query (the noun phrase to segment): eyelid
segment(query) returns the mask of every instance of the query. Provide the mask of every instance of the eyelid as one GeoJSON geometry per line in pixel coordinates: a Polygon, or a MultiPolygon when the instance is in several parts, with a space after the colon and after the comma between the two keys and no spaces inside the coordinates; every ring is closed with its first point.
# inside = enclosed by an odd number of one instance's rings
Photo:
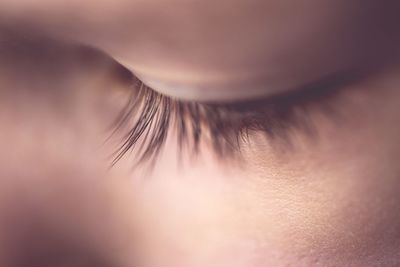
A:
{"type": "Polygon", "coordinates": [[[265,97],[284,91],[275,86],[258,85],[253,83],[239,85],[235,84],[234,86],[226,85],[221,86],[209,85],[191,85],[167,83],[141,76],[137,77],[146,85],[156,91],[164,95],[175,98],[187,101],[210,102],[229,102],[242,100],[256,99],[260,97],[265,97]]]}
{"type": "MultiPolygon", "coordinates": [[[[139,74],[134,75],[144,84],[153,90],[163,95],[184,101],[191,101],[203,103],[224,103],[243,102],[263,99],[302,91],[311,87],[314,88],[316,87],[321,88],[335,86],[339,84],[348,82],[348,72],[345,76],[343,73],[334,73],[321,77],[317,80],[311,81],[307,80],[294,83],[291,79],[281,80],[275,80],[269,79],[267,84],[265,81],[259,80],[218,86],[214,84],[198,85],[187,85],[175,83],[158,81],[139,74]]],[[[351,78],[353,79],[356,75],[352,72],[351,78]]]]}
{"type": "Polygon", "coordinates": [[[115,152],[112,165],[116,164],[129,150],[137,149],[137,164],[150,160],[152,164],[165,143],[171,127],[175,129],[179,149],[186,147],[195,152],[199,151],[199,142],[208,143],[213,148],[217,155],[223,155],[225,159],[229,155],[235,156],[239,150],[241,139],[246,140],[249,131],[258,131],[273,139],[277,137],[286,138],[291,128],[308,129],[307,117],[310,109],[320,110],[316,107],[329,106],[330,101],[326,102],[342,89],[345,84],[354,81],[355,75],[345,76],[328,77],[323,81],[312,84],[307,88],[265,98],[227,103],[222,102],[206,103],[199,103],[195,101],[183,101],[163,95],[146,86],[140,80],[136,79],[132,97],[116,122],[116,130],[120,129],[121,125],[131,118],[135,119],[133,126],[123,139],[122,143],[115,152]]]}

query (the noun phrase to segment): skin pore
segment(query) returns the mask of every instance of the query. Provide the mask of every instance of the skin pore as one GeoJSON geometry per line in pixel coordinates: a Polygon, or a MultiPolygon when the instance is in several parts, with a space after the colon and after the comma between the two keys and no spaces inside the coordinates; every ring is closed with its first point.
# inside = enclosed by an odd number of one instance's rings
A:
{"type": "MultiPolygon", "coordinates": [[[[0,146],[3,151],[0,156],[0,261],[5,266],[25,266],[17,260],[30,257],[31,247],[63,251],[66,266],[198,267],[333,266],[398,266],[400,262],[399,200],[400,116],[399,67],[397,63],[397,37],[391,26],[395,4],[390,1],[327,1],[305,0],[294,3],[287,1],[206,1],[196,2],[144,0],[93,3],[89,1],[6,1],[1,1],[0,80],[0,146]],[[133,168],[134,151],[109,170],[110,156],[118,146],[118,135],[105,143],[111,124],[125,104],[132,86],[125,70],[118,62],[145,80],[156,80],[161,88],[178,85],[190,91],[183,98],[196,98],[191,88],[210,88],[225,93],[245,85],[264,85],[266,95],[287,90],[338,71],[375,67],[374,71],[363,79],[348,85],[331,101],[335,116],[316,111],[308,114],[316,134],[311,136],[301,131],[291,132],[291,145],[277,150],[274,143],[266,141],[260,133],[254,133],[242,149],[243,161],[239,164],[220,159],[204,144],[195,160],[187,157],[179,161],[175,138],[169,138],[151,173],[142,167],[133,168]],[[67,263],[72,258],[85,258],[79,255],[95,255],[90,260],[101,263],[67,263]]],[[[39,266],[53,266],[50,257],[43,256],[39,266]]]]}

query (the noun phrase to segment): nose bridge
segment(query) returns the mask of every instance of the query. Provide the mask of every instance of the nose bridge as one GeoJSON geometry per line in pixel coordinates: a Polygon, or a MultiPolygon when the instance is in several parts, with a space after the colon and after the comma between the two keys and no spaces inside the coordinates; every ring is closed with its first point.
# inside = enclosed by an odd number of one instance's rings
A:
{"type": "Polygon", "coordinates": [[[0,146],[2,150],[0,157],[0,184],[5,180],[24,180],[28,183],[47,180],[51,183],[64,180],[77,181],[97,178],[107,167],[107,157],[110,151],[101,143],[104,141],[105,131],[97,128],[91,131],[82,126],[86,121],[79,121],[79,118],[71,118],[65,114],[58,114],[51,107],[41,108],[36,105],[29,106],[25,102],[18,106],[0,107],[0,146]]]}
{"type": "MultiPolygon", "coordinates": [[[[77,223],[90,218],[90,213],[96,213],[96,206],[103,205],[104,196],[101,191],[101,177],[97,177],[97,182],[91,177],[78,170],[74,170],[57,167],[50,169],[45,167],[44,171],[37,170],[18,172],[14,169],[8,172],[0,169],[0,221],[6,229],[16,229],[11,231],[15,233],[31,227],[47,228],[47,225],[57,225],[77,223]]],[[[4,228],[0,228],[0,231],[4,231],[4,228]]]]}
{"type": "Polygon", "coordinates": [[[15,205],[12,212],[8,212],[7,217],[1,222],[0,254],[2,266],[15,267],[39,267],[62,266],[110,266],[102,262],[104,258],[99,248],[81,233],[75,231],[66,224],[61,223],[59,218],[52,218],[40,211],[40,208],[20,205],[15,205]]]}
{"type": "MultiPolygon", "coordinates": [[[[81,116],[79,107],[75,108],[76,118],[69,113],[57,112],[52,106],[48,107],[45,100],[39,103],[30,103],[28,99],[18,99],[14,102],[9,101],[0,106],[0,175],[0,266],[15,267],[48,267],[44,264],[34,265],[27,263],[10,263],[6,261],[28,257],[25,253],[32,251],[32,257],[52,253],[69,259],[81,254],[90,254],[92,250],[106,250],[119,243],[120,233],[126,229],[125,216],[115,208],[118,204],[110,186],[115,184],[114,176],[107,172],[109,150],[102,146],[105,129],[98,126],[97,121],[81,116]]],[[[48,266],[103,266],[102,263],[90,263],[83,265],[56,262],[48,266]]]]}
{"type": "MultiPolygon", "coordinates": [[[[103,255],[101,251],[111,244],[110,236],[114,233],[115,225],[107,218],[112,218],[111,207],[106,194],[102,188],[101,177],[97,176],[97,183],[79,170],[74,171],[59,167],[57,171],[39,174],[37,173],[25,176],[20,176],[15,173],[11,174],[0,174],[7,179],[0,179],[0,262],[1,266],[18,267],[31,267],[64,266],[81,266],[79,261],[91,261],[103,255]]],[[[84,266],[102,266],[89,264],[84,266]]]]}

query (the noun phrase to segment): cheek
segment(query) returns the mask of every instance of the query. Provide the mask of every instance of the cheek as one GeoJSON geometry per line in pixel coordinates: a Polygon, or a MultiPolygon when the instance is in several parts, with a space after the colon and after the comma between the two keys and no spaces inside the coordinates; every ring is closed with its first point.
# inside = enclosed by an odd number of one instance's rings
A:
{"type": "Polygon", "coordinates": [[[154,172],[156,176],[143,184],[134,203],[138,204],[137,221],[137,228],[140,233],[141,255],[155,265],[164,263],[164,266],[235,266],[239,267],[248,266],[258,267],[283,265],[301,261],[306,266],[319,254],[303,256],[304,250],[312,248],[316,238],[329,240],[335,237],[325,230],[328,224],[332,210],[326,210],[327,196],[319,198],[312,190],[318,190],[320,186],[316,185],[296,189],[289,183],[271,180],[264,183],[246,182],[246,173],[223,171],[212,162],[203,161],[201,165],[182,172],[178,177],[168,174],[176,171],[163,169],[160,173],[154,172]],[[312,202],[313,197],[320,202],[312,202]]]}
{"type": "Polygon", "coordinates": [[[279,178],[274,177],[269,180],[243,182],[238,180],[249,179],[245,174],[240,175],[227,172],[223,174],[207,173],[194,169],[175,180],[147,182],[135,198],[135,215],[140,246],[139,253],[145,260],[158,261],[153,263],[157,266],[162,263],[166,266],[222,266],[277,266],[294,263],[298,266],[310,266],[316,259],[327,265],[345,265],[357,258],[371,256],[376,260],[387,256],[390,260],[400,244],[398,228],[400,221],[398,203],[398,195],[400,184],[391,172],[361,165],[357,168],[335,165],[342,170],[314,170],[305,177],[297,173],[295,177],[278,172],[279,178]],[[301,182],[277,181],[273,179],[301,179],[301,182]],[[384,181],[378,179],[384,176],[384,181]]]}
{"type": "Polygon", "coordinates": [[[396,127],[399,96],[396,90],[382,89],[379,94],[362,92],[350,95],[351,105],[343,108],[350,114],[339,126],[322,118],[318,121],[319,140],[312,144],[304,141],[304,148],[300,146],[296,152],[279,154],[267,153],[272,150],[261,143],[256,143],[248,157],[250,165],[241,170],[232,166],[225,166],[206,155],[197,163],[178,167],[173,158],[172,148],[167,148],[166,157],[161,157],[153,175],[140,184],[136,197],[137,213],[141,244],[142,256],[157,262],[153,264],[169,263],[173,266],[247,266],[281,266],[287,264],[298,266],[312,266],[318,263],[324,266],[346,266],[351,262],[358,266],[382,262],[398,262],[396,254],[400,245],[400,216],[398,193],[400,189],[398,161],[400,154],[397,138],[400,128],[396,127]],[[385,110],[378,109],[385,104],[385,110]]]}

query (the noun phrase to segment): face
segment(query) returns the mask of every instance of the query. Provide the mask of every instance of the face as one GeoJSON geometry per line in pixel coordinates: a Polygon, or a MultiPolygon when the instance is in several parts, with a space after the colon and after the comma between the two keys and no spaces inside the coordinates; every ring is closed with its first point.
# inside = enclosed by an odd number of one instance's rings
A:
{"type": "Polygon", "coordinates": [[[400,156],[400,104],[397,25],[395,1],[328,1],[304,0],[294,3],[283,1],[193,1],[169,0],[101,1],[6,1],[1,2],[0,81],[0,145],[4,151],[0,156],[0,262],[7,266],[99,266],[188,267],[343,266],[397,266],[400,262],[399,160],[400,156]]]}

